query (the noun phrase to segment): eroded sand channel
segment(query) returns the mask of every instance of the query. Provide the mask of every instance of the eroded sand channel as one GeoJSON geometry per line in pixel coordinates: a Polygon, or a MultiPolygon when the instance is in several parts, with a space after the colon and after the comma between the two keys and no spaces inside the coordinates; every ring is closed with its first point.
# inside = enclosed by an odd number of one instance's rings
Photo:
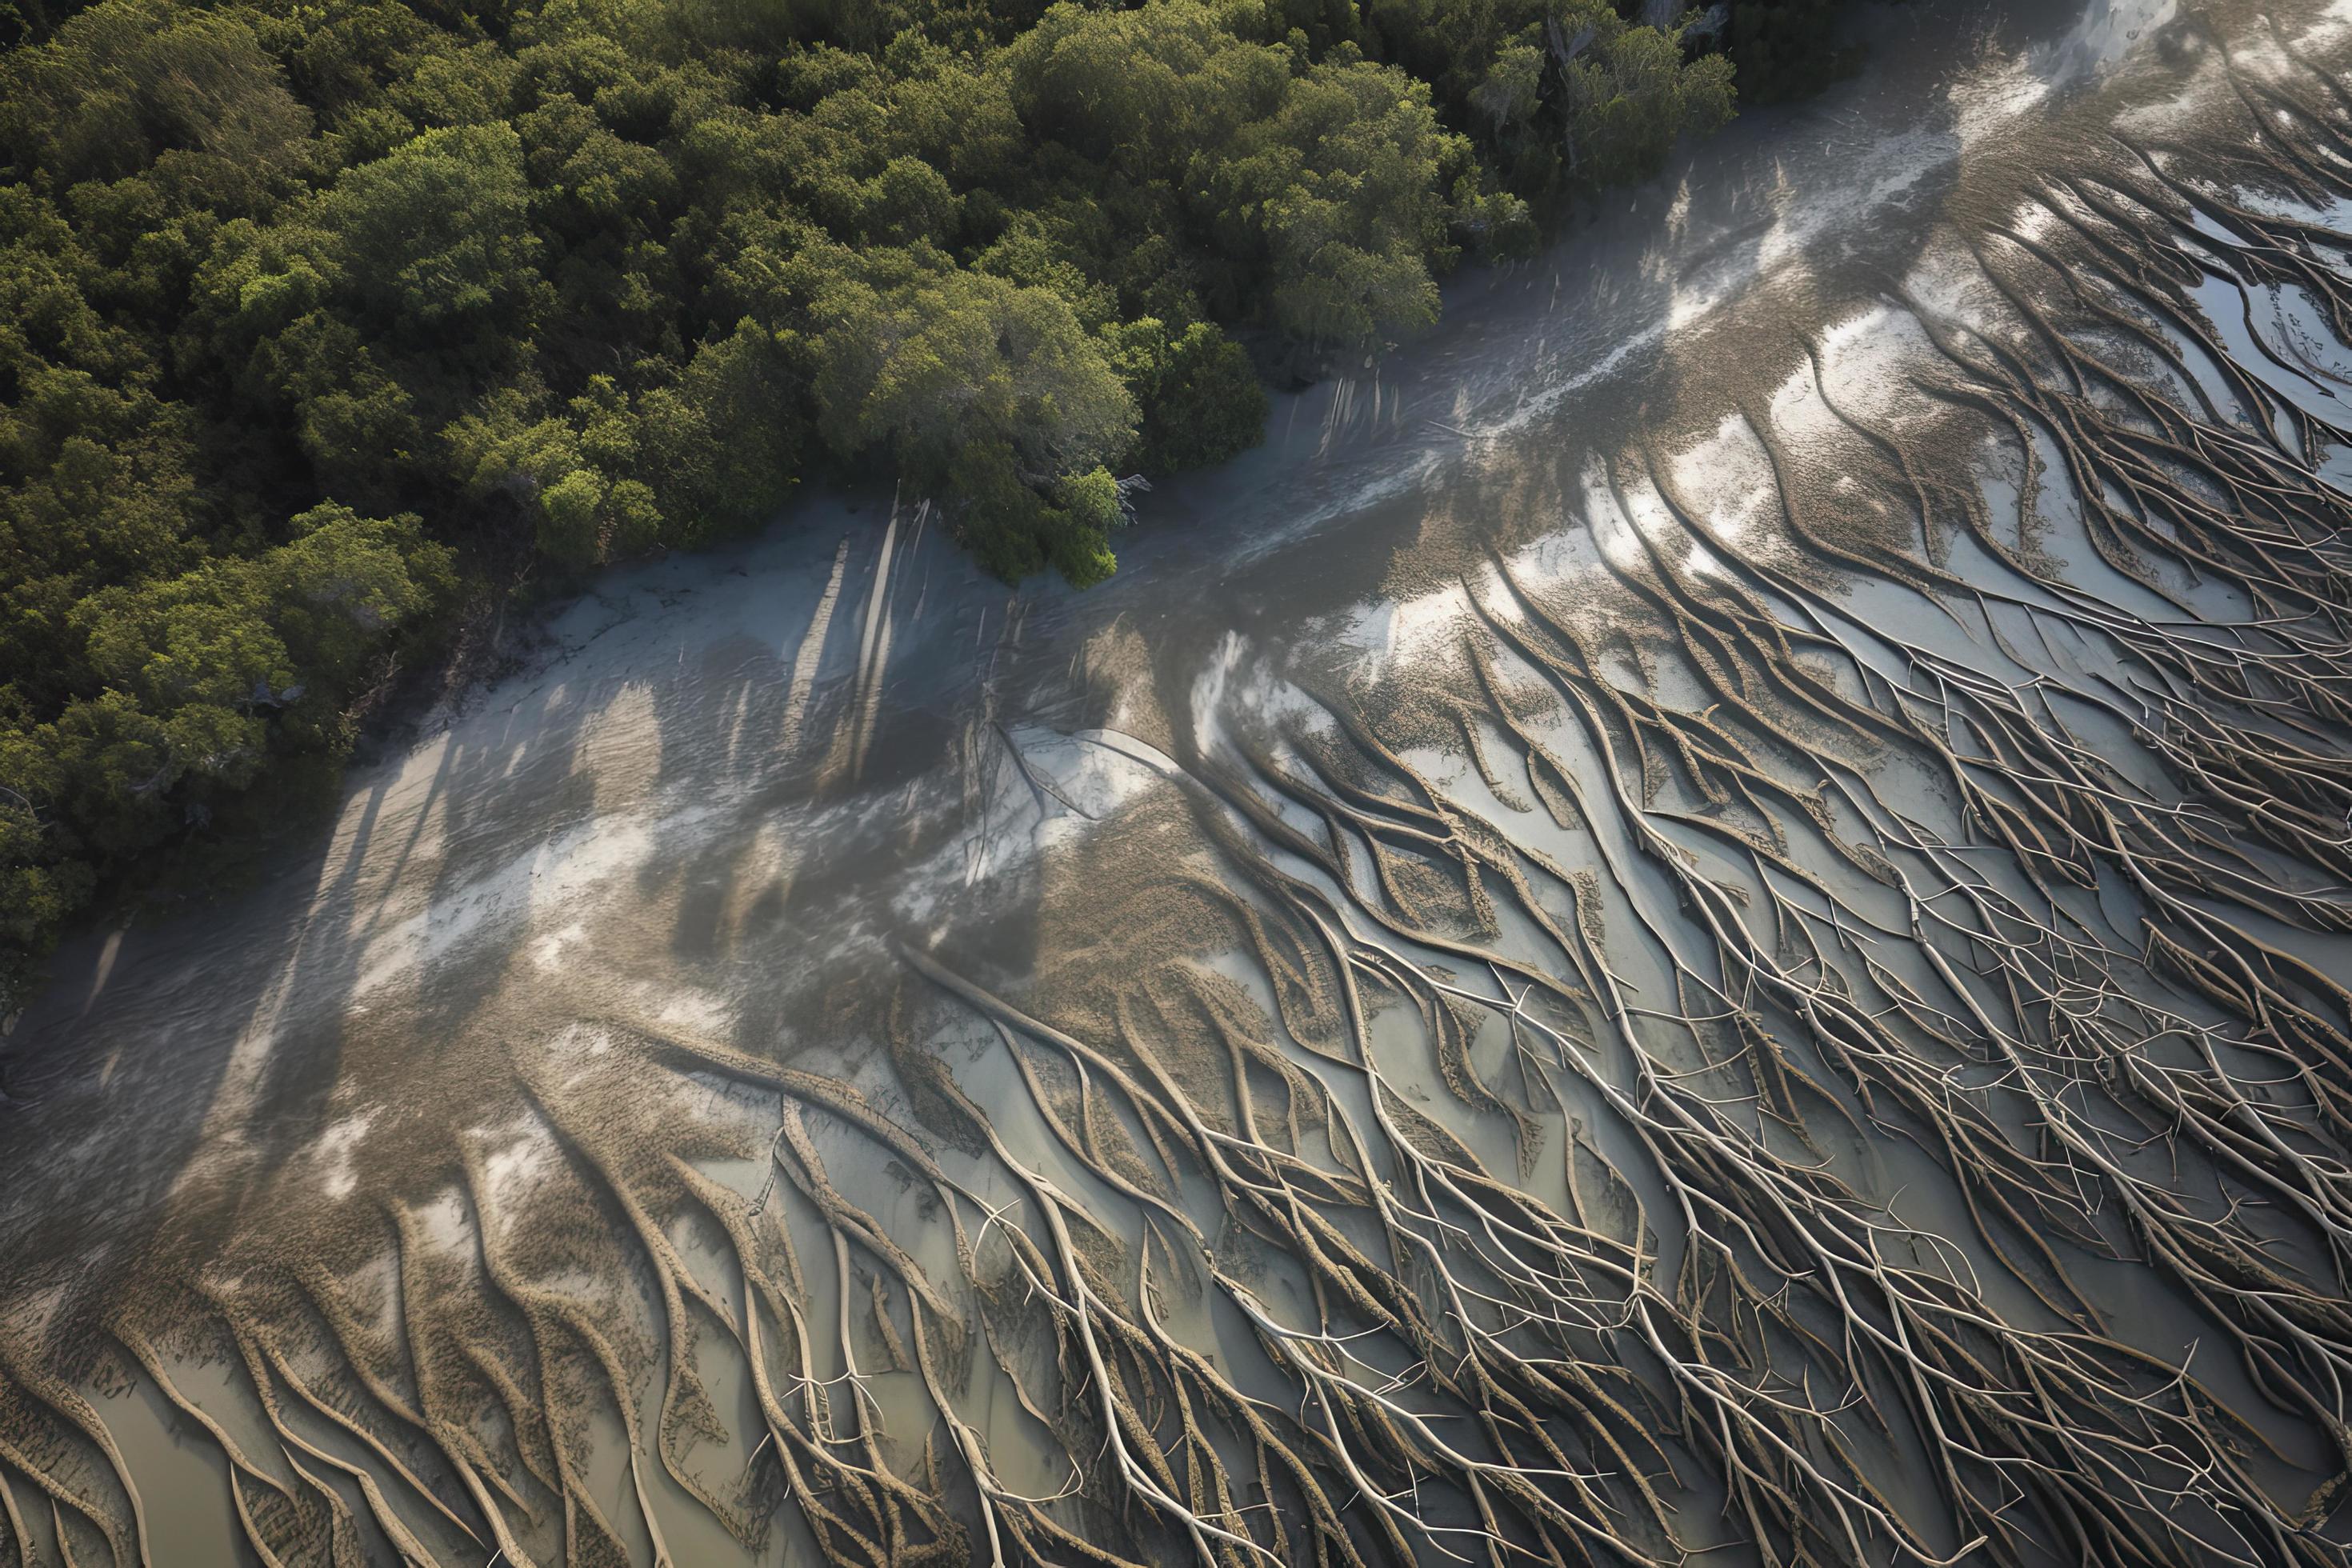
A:
{"type": "Polygon", "coordinates": [[[238,905],[90,944],[26,1028],[0,1160],[0,1551],[26,1563],[1908,1562],[2336,1563],[2352,1328],[2352,564],[2343,542],[2352,345],[2352,26],[2332,8],[2099,5],[2028,20],[1929,5],[1889,22],[1872,75],[1805,110],[1747,123],[1534,268],[1464,283],[1444,331],[1379,369],[1279,407],[1268,449],[1171,496],[1112,586],[1087,595],[976,584],[925,508],[827,502],[758,545],[618,577],[558,624],[559,651],[408,756],[359,776],[331,843],[238,905]]]}

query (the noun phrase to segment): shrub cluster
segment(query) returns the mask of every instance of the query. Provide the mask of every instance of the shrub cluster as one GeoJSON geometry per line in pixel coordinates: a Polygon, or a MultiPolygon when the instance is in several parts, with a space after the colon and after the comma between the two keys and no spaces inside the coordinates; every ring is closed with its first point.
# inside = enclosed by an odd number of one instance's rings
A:
{"type": "Polygon", "coordinates": [[[1438,277],[1464,253],[1510,254],[1582,188],[1643,174],[1680,135],[1729,115],[1732,66],[1654,4],[1602,0],[1156,0],[1133,7],[1013,0],[18,0],[0,15],[0,1014],[62,921],[144,858],[279,811],[288,790],[331,773],[350,740],[352,706],[403,647],[445,623],[455,586],[537,562],[573,570],[753,525],[814,473],[884,468],[940,498],[982,565],[1010,578],[1051,567],[1081,585],[1111,573],[1123,475],[1215,462],[1256,440],[1265,374],[1297,375],[1433,321],[1438,277]]]}

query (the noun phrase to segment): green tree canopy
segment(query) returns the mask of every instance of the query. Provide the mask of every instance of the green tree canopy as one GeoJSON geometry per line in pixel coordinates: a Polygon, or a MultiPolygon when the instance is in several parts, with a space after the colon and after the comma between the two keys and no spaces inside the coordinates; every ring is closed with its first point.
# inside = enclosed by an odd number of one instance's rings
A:
{"type": "MultiPolygon", "coordinates": [[[[1584,190],[1654,168],[1679,133],[1716,124],[1730,106],[1729,68],[1685,31],[1639,25],[1610,0],[21,0],[0,19],[0,1011],[64,919],[146,862],[225,847],[341,757],[358,701],[460,601],[761,524],[809,477],[889,475],[931,494],[986,570],[1094,582],[1111,572],[1132,479],[1220,460],[1256,441],[1266,418],[1261,373],[1307,377],[1433,321],[1443,276],[1464,254],[1514,255],[1584,190]]],[[[1740,0],[1730,12],[1733,47],[1791,81],[1826,0],[1740,0]]]]}
{"type": "MultiPolygon", "coordinates": [[[[532,190],[524,174],[521,139],[511,125],[495,124],[429,130],[391,150],[385,156],[346,170],[320,203],[319,222],[331,237],[343,278],[360,303],[404,337],[492,319],[529,307],[541,281],[535,266],[541,246],[530,223],[532,190]]],[[[601,194],[611,206],[621,205],[615,180],[599,186],[601,171],[566,167],[553,173],[586,180],[591,203],[601,194]]],[[[576,186],[566,186],[566,195],[580,201],[576,186]]]]}

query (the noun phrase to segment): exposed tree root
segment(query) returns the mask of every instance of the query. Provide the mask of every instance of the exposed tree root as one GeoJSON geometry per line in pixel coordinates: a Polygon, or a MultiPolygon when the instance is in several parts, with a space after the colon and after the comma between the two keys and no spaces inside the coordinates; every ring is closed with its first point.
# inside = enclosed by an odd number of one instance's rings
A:
{"type": "MultiPolygon", "coordinates": [[[[1779,1568],[2345,1564],[2352,1397],[2352,508],[2333,477],[2352,434],[2351,98],[2333,78],[2251,68],[2215,41],[2214,79],[2244,115],[2229,157],[2126,142],[2041,178],[2008,216],[1964,233],[1968,307],[1901,300],[1921,344],[1891,405],[1816,344],[1778,400],[1746,405],[1764,520],[1727,527],[1675,454],[1640,449],[1595,465],[1592,548],[1565,577],[1506,554],[1442,587],[1460,614],[1410,678],[1273,661],[1212,734],[1079,739],[1154,782],[1109,812],[1033,762],[990,707],[1020,810],[1085,825],[1046,857],[1034,972],[1011,973],[984,942],[908,939],[887,1026],[836,1076],[600,1000],[563,1042],[517,1046],[509,1122],[475,1129],[336,1263],[237,1253],[169,1304],[107,1325],[142,1379],[223,1458],[233,1525],[260,1563],[683,1563],[688,1517],[771,1555],[779,1515],[828,1565],[1689,1564],[1719,1552],[1779,1568]],[[226,1367],[234,1411],[189,1394],[190,1366],[226,1367]]],[[[31,1340],[0,1345],[0,1561],[165,1562],[107,1402],[31,1340]]]]}

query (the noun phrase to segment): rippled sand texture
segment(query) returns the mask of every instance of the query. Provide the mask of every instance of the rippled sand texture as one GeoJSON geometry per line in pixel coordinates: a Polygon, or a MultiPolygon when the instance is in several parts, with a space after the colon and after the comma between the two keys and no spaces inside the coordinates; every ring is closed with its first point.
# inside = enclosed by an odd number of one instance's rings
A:
{"type": "Polygon", "coordinates": [[[2331,10],[2098,5],[2033,32],[1926,23],[1948,72],[1876,101],[1872,184],[1838,184],[1840,100],[1718,155],[1751,193],[1798,178],[1813,193],[1748,224],[1706,210],[1707,163],[1668,190],[1630,304],[1607,316],[1608,241],[1569,247],[1622,352],[1562,355],[1500,282],[1419,363],[1297,403],[1262,466],[1191,492],[1200,554],[1142,546],[1100,595],[972,585],[920,505],[623,581],[566,617],[550,659],[409,757],[362,774],[330,847],[236,906],[94,947],[29,1028],[0,1172],[0,1560],[33,1563],[1253,1563],[2322,1564],[2352,1558],[2352,25],[2331,10]]]}

